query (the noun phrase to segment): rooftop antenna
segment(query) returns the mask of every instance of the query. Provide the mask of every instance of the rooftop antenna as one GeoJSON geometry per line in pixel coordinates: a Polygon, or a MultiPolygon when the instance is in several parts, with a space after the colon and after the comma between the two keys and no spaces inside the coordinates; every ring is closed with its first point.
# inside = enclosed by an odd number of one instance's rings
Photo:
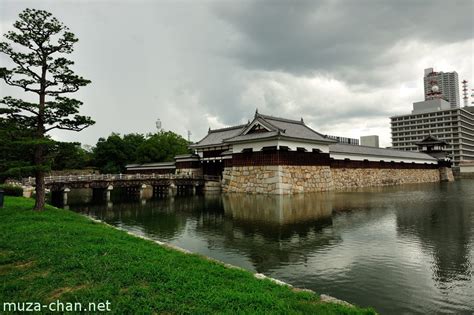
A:
{"type": "Polygon", "coordinates": [[[159,118],[156,120],[156,124],[155,122],[157,130],[160,131],[162,130],[162,123],[160,119],[159,118]]]}
{"type": "Polygon", "coordinates": [[[443,94],[441,93],[440,88],[438,84],[436,75],[439,73],[434,72],[430,72],[432,73],[428,74],[429,79],[428,84],[429,82],[429,91],[426,95],[429,100],[443,98],[443,94]]]}
{"type": "Polygon", "coordinates": [[[464,103],[464,107],[468,107],[469,103],[469,99],[468,90],[469,92],[468,86],[468,82],[467,80],[463,80],[462,83],[463,99],[464,103]]]}

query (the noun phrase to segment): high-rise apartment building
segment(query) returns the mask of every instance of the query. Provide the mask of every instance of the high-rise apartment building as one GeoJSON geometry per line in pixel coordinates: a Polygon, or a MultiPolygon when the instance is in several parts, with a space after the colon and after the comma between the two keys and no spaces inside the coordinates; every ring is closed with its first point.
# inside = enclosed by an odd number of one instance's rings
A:
{"type": "Polygon", "coordinates": [[[435,98],[440,97],[450,103],[451,108],[456,108],[460,107],[459,85],[458,76],[457,72],[435,72],[432,68],[428,68],[424,70],[424,90],[425,100],[430,100],[435,98]]]}

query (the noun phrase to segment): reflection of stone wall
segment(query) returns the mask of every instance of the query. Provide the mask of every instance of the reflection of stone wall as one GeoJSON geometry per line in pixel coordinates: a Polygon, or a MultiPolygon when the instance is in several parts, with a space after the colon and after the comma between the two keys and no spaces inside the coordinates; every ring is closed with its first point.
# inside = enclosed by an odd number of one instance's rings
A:
{"type": "Polygon", "coordinates": [[[234,193],[223,195],[223,201],[224,211],[227,215],[231,215],[234,219],[254,221],[262,221],[268,223],[284,224],[305,222],[310,221],[330,218],[332,214],[332,203],[334,198],[334,194],[329,192],[321,193],[289,195],[254,195],[234,193]]]}
{"type": "Polygon", "coordinates": [[[332,168],[331,170],[335,190],[342,190],[360,187],[383,186],[415,183],[436,182],[440,182],[440,174],[438,169],[386,169],[364,168],[332,168]]]}
{"type": "Polygon", "coordinates": [[[220,182],[216,181],[206,181],[203,188],[203,192],[206,193],[220,193],[221,191],[221,186],[220,182]]]}
{"type": "Polygon", "coordinates": [[[252,193],[275,194],[289,194],[303,192],[315,192],[332,190],[333,186],[331,176],[331,172],[329,166],[293,166],[282,165],[278,166],[242,166],[229,168],[225,168],[223,174],[223,181],[222,183],[224,192],[241,192],[252,193]]]}
{"type": "Polygon", "coordinates": [[[397,168],[331,168],[327,166],[285,166],[237,166],[225,168],[223,174],[222,188],[223,192],[239,192],[263,194],[289,194],[307,192],[315,192],[348,189],[362,187],[384,186],[404,184],[449,181],[453,180],[451,168],[416,169],[410,168],[405,169],[397,168]]]}

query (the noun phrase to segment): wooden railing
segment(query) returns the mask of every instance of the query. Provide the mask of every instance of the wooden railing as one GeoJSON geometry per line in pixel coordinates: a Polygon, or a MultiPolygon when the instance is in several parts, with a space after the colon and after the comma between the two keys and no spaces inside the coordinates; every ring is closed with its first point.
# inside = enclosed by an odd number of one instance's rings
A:
{"type": "MultiPolygon", "coordinates": [[[[92,174],[90,175],[77,175],[55,176],[49,176],[45,177],[45,184],[57,183],[74,182],[108,181],[123,180],[135,180],[160,179],[168,179],[172,180],[177,179],[190,179],[210,181],[220,181],[220,176],[185,174],[92,174]]],[[[35,178],[33,177],[23,178],[22,183],[24,185],[35,185],[35,178]]]]}

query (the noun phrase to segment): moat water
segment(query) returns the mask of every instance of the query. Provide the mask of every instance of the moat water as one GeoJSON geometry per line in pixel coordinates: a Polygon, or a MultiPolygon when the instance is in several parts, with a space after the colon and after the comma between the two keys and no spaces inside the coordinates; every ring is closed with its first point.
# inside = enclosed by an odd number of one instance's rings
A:
{"type": "Polygon", "coordinates": [[[372,306],[382,314],[411,314],[459,313],[473,314],[474,308],[474,180],[462,180],[454,183],[437,183],[366,189],[357,191],[289,196],[262,196],[233,194],[229,195],[193,196],[143,200],[133,200],[116,190],[111,202],[100,201],[94,202],[82,194],[69,194],[69,208],[138,234],[169,243],[210,257],[282,280],[298,287],[311,289],[319,293],[325,293],[361,306],[372,306]]]}

